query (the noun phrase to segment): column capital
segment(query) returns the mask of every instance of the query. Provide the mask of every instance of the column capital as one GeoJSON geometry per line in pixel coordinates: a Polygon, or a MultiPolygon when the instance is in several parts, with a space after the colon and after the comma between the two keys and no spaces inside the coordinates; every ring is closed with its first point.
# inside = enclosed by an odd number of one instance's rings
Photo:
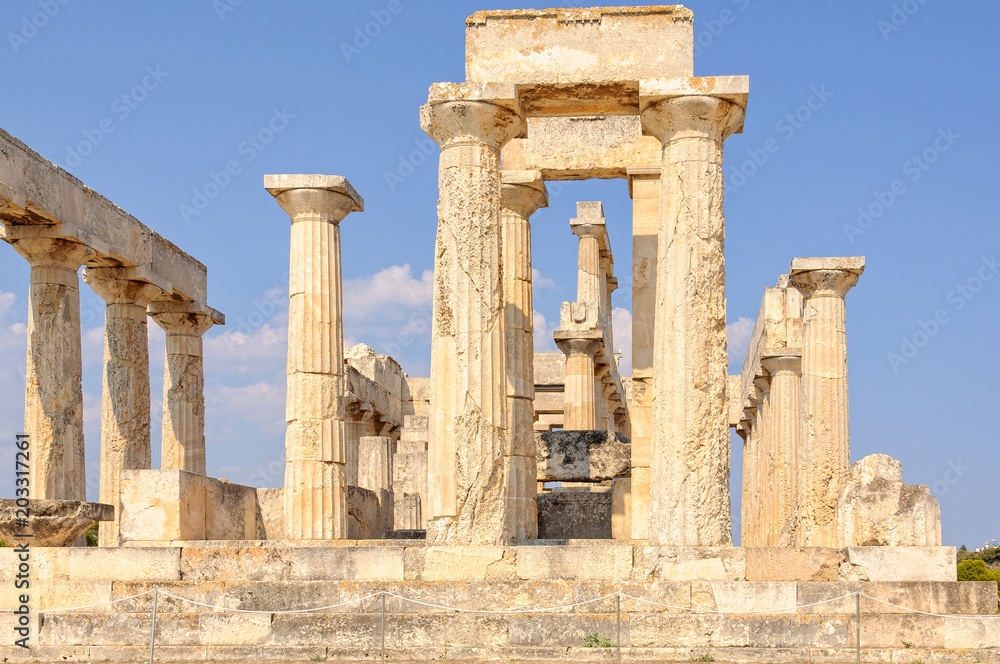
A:
{"type": "Polygon", "coordinates": [[[350,212],[364,212],[364,201],[347,179],[341,176],[306,174],[270,174],[264,176],[264,186],[293,221],[318,219],[338,225],[350,212]]]}
{"type": "Polygon", "coordinates": [[[420,116],[422,129],[443,149],[453,144],[470,143],[479,143],[487,145],[498,150],[511,140],[524,134],[525,124],[521,116],[513,110],[488,101],[476,100],[454,100],[427,104],[421,107],[420,116]]]}
{"type": "Polygon", "coordinates": [[[155,312],[151,309],[147,312],[159,326],[169,335],[176,334],[200,337],[218,322],[210,315],[199,312],[175,313],[155,312]]]}
{"type": "MultiPolygon", "coordinates": [[[[606,221],[603,210],[603,204],[599,201],[579,201],[577,205],[577,217],[570,219],[571,231],[580,239],[588,237],[600,239],[607,234],[606,221]]],[[[606,241],[602,249],[606,248],[606,241]]]]}
{"type": "Polygon", "coordinates": [[[36,237],[18,239],[9,241],[13,248],[34,267],[62,269],[76,271],[85,263],[98,254],[95,250],[86,245],[71,239],[56,237],[36,237]]]}
{"type": "Polygon", "coordinates": [[[800,374],[801,370],[801,355],[783,355],[764,358],[761,359],[761,365],[772,377],[779,374],[786,373],[800,374]]]}
{"type": "Polygon", "coordinates": [[[130,268],[114,267],[102,267],[100,268],[86,268],[83,274],[84,280],[109,306],[115,304],[126,304],[138,306],[144,309],[157,297],[164,291],[160,287],[138,278],[130,268]]]}
{"type": "Polygon", "coordinates": [[[865,257],[839,257],[835,258],[799,258],[793,259],[789,274],[790,284],[798,290],[804,298],[836,296],[842,298],[856,285],[865,267],[865,257]]]}
{"type": "Polygon", "coordinates": [[[548,193],[540,172],[531,170],[523,171],[506,170],[502,172],[501,205],[502,209],[510,211],[525,219],[529,219],[538,209],[548,207],[548,193]]]}
{"type": "Polygon", "coordinates": [[[592,336],[578,336],[579,333],[571,332],[558,331],[554,333],[556,345],[566,354],[583,355],[594,358],[600,348],[600,339],[592,336]]]}
{"type": "Polygon", "coordinates": [[[722,143],[730,136],[742,130],[745,111],[741,106],[720,97],[700,95],[691,95],[664,99],[650,104],[641,114],[641,121],[644,132],[656,137],[664,144],[682,138],[706,138],[722,143]]]}

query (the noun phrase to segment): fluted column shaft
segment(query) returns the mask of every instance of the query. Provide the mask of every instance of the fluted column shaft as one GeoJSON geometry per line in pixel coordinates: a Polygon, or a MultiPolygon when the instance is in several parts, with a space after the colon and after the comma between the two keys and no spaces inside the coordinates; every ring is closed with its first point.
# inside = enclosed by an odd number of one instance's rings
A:
{"type": "Polygon", "coordinates": [[[286,420],[286,463],[284,496],[286,537],[295,540],[330,540],[347,538],[347,506],[345,417],[346,413],[342,318],[343,303],[341,266],[340,223],[350,212],[363,210],[363,201],[347,180],[338,176],[270,175],[265,177],[265,186],[291,218],[289,293],[289,336],[287,366],[286,420]]]}
{"type": "Polygon", "coordinates": [[[86,501],[85,453],[83,427],[82,356],[80,320],[79,268],[97,253],[86,246],[72,241],[54,238],[32,238],[12,242],[12,246],[29,261],[31,271],[28,303],[27,352],[25,393],[25,431],[30,435],[29,492],[33,499],[86,501]]]}
{"type": "Polygon", "coordinates": [[[150,309],[151,318],[165,331],[165,362],[163,396],[163,418],[160,469],[173,469],[206,475],[204,372],[203,355],[203,334],[216,323],[210,315],[193,311],[171,311],[172,307],[157,311],[155,302],[150,309]]]}
{"type": "Polygon", "coordinates": [[[797,356],[781,356],[762,359],[762,367],[771,374],[769,401],[771,420],[771,442],[770,447],[773,458],[770,483],[772,519],[768,542],[764,546],[792,546],[796,543],[787,535],[792,532],[789,521],[794,512],[797,500],[799,467],[798,454],[800,399],[800,380],[801,358],[797,356]]]}
{"type": "Polygon", "coordinates": [[[655,545],[724,546],[732,543],[729,497],[730,450],[726,392],[728,379],[726,328],[722,151],[724,140],[742,125],[743,108],[721,98],[694,96],[664,100],[651,105],[642,114],[643,129],[661,139],[663,148],[658,239],[654,360],[653,440],[651,462],[651,498],[650,543],[655,545]]]}
{"type": "Polygon", "coordinates": [[[633,202],[632,326],[632,398],[630,406],[631,434],[631,478],[631,535],[634,540],[647,540],[649,531],[650,487],[650,448],[652,436],[653,350],[655,319],[658,232],[659,227],[660,171],[658,167],[652,170],[629,171],[630,191],[633,202]]]}
{"type": "Polygon", "coordinates": [[[769,381],[763,377],[757,377],[754,381],[758,403],[758,416],[756,426],[756,436],[759,443],[756,448],[756,456],[755,460],[756,472],[753,502],[754,502],[756,531],[754,539],[758,546],[764,546],[768,538],[771,516],[769,507],[771,446],[773,441],[771,432],[770,391],[769,381]]]}
{"type": "Polygon", "coordinates": [[[597,428],[597,415],[595,391],[595,355],[599,348],[599,341],[588,338],[557,339],[557,344],[567,357],[564,396],[564,430],[593,430],[597,428]]]}
{"type": "Polygon", "coordinates": [[[850,458],[845,294],[857,283],[859,274],[848,270],[812,270],[797,272],[793,269],[790,282],[803,294],[803,344],[801,366],[801,420],[800,429],[801,461],[798,541],[801,546],[822,547],[840,547],[836,520],[837,502],[850,474],[850,458]]]}
{"type": "Polygon", "coordinates": [[[506,390],[506,348],[502,259],[501,184],[500,149],[521,130],[522,121],[514,111],[484,101],[449,101],[422,107],[422,127],[440,145],[438,227],[436,244],[428,460],[429,508],[428,539],[433,542],[455,544],[494,544],[509,541],[506,493],[508,485],[503,463],[510,425],[506,390]]]}
{"type": "Polygon", "coordinates": [[[531,171],[503,172],[501,193],[502,255],[505,331],[506,391],[509,416],[508,438],[504,453],[507,511],[507,532],[512,539],[533,539],[537,537],[536,474],[534,432],[534,408],[532,267],[530,217],[538,208],[547,206],[547,193],[539,173],[531,171]]]}
{"type": "Polygon", "coordinates": [[[742,493],[741,510],[741,545],[745,547],[756,546],[757,533],[756,494],[757,486],[759,449],[761,444],[759,422],[759,409],[755,404],[744,409],[744,414],[751,418],[746,421],[744,445],[742,493]]]}
{"type": "Polygon", "coordinates": [[[150,388],[147,309],[149,303],[163,291],[157,286],[132,278],[127,268],[88,268],[84,273],[85,280],[106,303],[104,361],[102,395],[100,502],[116,506],[115,521],[101,523],[99,529],[99,545],[107,547],[120,547],[119,522],[121,511],[121,475],[124,470],[151,469],[150,410],[150,388]]]}

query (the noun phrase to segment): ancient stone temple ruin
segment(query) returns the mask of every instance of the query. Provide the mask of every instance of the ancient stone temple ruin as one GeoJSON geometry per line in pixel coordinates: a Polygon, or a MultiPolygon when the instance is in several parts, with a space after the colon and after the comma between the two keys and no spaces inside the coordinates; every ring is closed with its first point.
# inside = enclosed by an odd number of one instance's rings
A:
{"type": "MultiPolygon", "coordinates": [[[[480,11],[466,21],[466,81],[432,84],[419,123],[441,149],[430,377],[409,377],[395,360],[363,345],[344,348],[340,225],[364,213],[364,199],[342,175],[278,174],[265,176],[276,224],[290,222],[289,315],[284,486],[258,489],[206,476],[201,335],[226,319],[208,305],[205,266],[7,134],[0,135],[0,236],[32,265],[25,425],[38,456],[32,467],[32,500],[50,510],[63,545],[35,551],[33,626],[43,655],[0,646],[4,661],[144,658],[152,631],[171,659],[363,659],[387,639],[390,657],[463,661],[574,660],[588,632],[612,635],[628,661],[687,661],[709,654],[721,661],[853,660],[908,662],[911,647],[937,662],[999,657],[996,584],[956,581],[955,549],[942,546],[939,507],[926,487],[905,485],[899,462],[879,454],[851,463],[848,389],[847,296],[865,271],[864,257],[795,258],[765,291],[741,375],[728,375],[723,150],[727,137],[742,131],[750,87],[747,76],[694,76],[692,12],[679,6],[480,11]],[[621,376],[610,316],[618,282],[608,226],[601,201],[580,201],[565,242],[579,249],[576,300],[563,303],[554,353],[533,351],[531,216],[548,204],[547,181],[618,178],[632,202],[632,376],[621,376]],[[99,504],[81,517],[85,496],[78,270],[107,304],[99,504]],[[150,451],[147,317],[167,331],[162,460],[155,470],[150,451]],[[741,547],[733,547],[730,480],[731,434],[742,440],[741,547]],[[100,519],[100,548],[70,546],[81,532],[76,524],[100,519]]],[[[5,548],[1,574],[13,574],[13,552],[5,548]]]]}

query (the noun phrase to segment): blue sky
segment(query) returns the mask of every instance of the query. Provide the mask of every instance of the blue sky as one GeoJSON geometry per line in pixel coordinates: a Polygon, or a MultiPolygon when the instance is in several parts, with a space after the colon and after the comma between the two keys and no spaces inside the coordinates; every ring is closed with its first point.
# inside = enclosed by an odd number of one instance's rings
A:
{"type": "MultiPolygon", "coordinates": [[[[187,0],[161,3],[7,0],[0,11],[0,60],[6,89],[0,100],[0,125],[208,265],[211,305],[227,313],[229,324],[206,335],[209,473],[263,486],[281,483],[288,219],[261,185],[264,173],[329,173],[347,176],[366,201],[366,213],[350,215],[343,225],[346,336],[397,356],[411,376],[428,374],[430,284],[436,217],[436,158],[419,126],[418,111],[432,82],[464,80],[464,18],[478,9],[527,7],[517,2],[287,2],[187,0]],[[345,50],[374,15],[385,22],[374,38],[345,50]]],[[[907,482],[930,485],[941,500],[946,544],[977,546],[1000,533],[992,485],[1000,460],[993,417],[998,402],[1000,287],[992,261],[1000,251],[995,204],[986,194],[995,188],[999,56],[993,32],[1000,19],[1000,5],[976,2],[850,0],[834,3],[691,0],[699,45],[696,75],[748,74],[752,85],[745,133],[727,141],[727,289],[734,372],[742,365],[746,335],[763,294],[796,256],[866,255],[868,270],[848,299],[853,460],[878,451],[901,459],[907,482]]],[[[538,329],[550,331],[563,300],[573,299],[576,243],[567,226],[577,200],[603,200],[624,295],[630,282],[630,202],[623,181],[568,184],[533,221],[538,329]]],[[[0,433],[21,430],[28,266],[10,247],[0,252],[0,433]]],[[[82,287],[88,457],[95,472],[99,441],[102,302],[82,287]]],[[[162,335],[151,322],[154,415],[162,392],[162,335]]],[[[619,346],[628,344],[629,301],[618,297],[619,346]]],[[[739,496],[739,454],[733,467],[733,494],[739,496]]],[[[12,470],[0,475],[0,489],[10,492],[12,470]]],[[[548,335],[539,333],[539,347],[552,348],[548,335]]]]}

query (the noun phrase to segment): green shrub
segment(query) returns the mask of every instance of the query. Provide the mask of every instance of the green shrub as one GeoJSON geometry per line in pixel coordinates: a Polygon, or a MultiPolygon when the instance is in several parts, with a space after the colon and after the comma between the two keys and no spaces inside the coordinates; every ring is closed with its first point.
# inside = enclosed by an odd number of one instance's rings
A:
{"type": "Polygon", "coordinates": [[[592,632],[587,634],[584,640],[583,647],[590,648],[610,648],[615,647],[616,644],[607,637],[600,637],[597,632],[592,632]]]}

